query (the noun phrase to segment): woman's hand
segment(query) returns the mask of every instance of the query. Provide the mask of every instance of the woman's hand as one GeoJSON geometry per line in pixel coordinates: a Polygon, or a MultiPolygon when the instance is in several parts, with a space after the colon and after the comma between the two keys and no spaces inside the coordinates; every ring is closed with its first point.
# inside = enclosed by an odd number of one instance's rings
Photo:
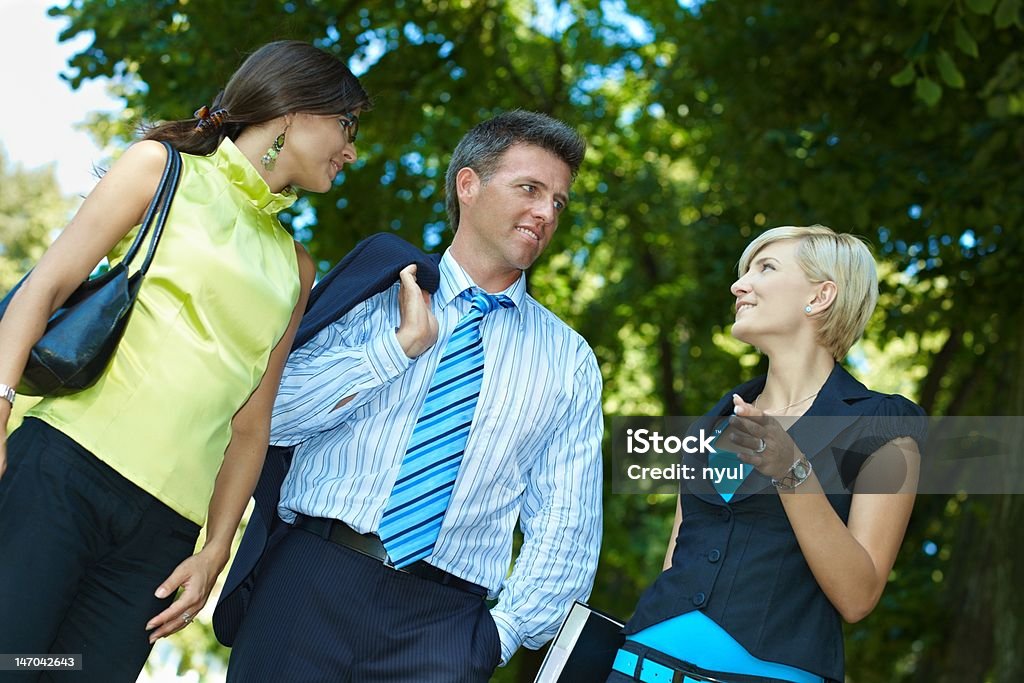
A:
{"type": "Polygon", "coordinates": [[[0,480],[3,477],[7,466],[7,446],[6,444],[8,436],[7,425],[10,420],[13,409],[13,404],[8,403],[5,399],[0,399],[0,480]]]}
{"type": "Polygon", "coordinates": [[[729,420],[729,425],[723,435],[741,461],[754,467],[762,474],[773,479],[780,480],[785,477],[795,461],[801,458],[802,454],[796,444],[778,421],[744,400],[740,396],[733,394],[734,414],[729,420]]]}
{"type": "Polygon", "coordinates": [[[170,606],[151,620],[146,626],[146,631],[152,631],[148,637],[151,644],[158,639],[172,634],[186,627],[206,604],[218,576],[227,562],[222,553],[208,547],[183,561],[157,589],[155,595],[162,599],[182,588],[182,592],[170,606]]]}

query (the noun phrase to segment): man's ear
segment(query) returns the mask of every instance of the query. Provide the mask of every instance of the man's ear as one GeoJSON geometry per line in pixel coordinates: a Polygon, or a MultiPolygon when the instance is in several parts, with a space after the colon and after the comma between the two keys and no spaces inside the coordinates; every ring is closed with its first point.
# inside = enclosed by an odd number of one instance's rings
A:
{"type": "Polygon", "coordinates": [[[471,204],[478,192],[481,184],[479,175],[471,167],[463,167],[457,172],[455,185],[459,202],[465,204],[471,204]]]}

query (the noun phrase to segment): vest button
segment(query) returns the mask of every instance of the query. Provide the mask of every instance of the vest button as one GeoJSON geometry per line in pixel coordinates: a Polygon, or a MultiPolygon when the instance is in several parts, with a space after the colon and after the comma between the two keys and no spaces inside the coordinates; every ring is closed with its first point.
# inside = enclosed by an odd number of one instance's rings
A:
{"type": "Polygon", "coordinates": [[[711,563],[715,563],[719,561],[721,554],[718,549],[714,549],[709,552],[708,557],[708,561],[711,563]]]}
{"type": "Polygon", "coordinates": [[[729,521],[732,515],[731,511],[727,508],[722,508],[720,511],[720,516],[723,521],[729,521]]]}
{"type": "Polygon", "coordinates": [[[704,604],[706,600],[706,595],[702,592],[698,592],[693,596],[692,601],[693,604],[698,607],[704,604]]]}

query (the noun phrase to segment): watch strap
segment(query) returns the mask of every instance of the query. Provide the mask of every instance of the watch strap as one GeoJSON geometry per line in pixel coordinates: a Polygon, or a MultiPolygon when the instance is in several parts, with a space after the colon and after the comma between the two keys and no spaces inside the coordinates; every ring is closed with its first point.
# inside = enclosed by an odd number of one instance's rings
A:
{"type": "Polygon", "coordinates": [[[804,482],[809,477],[813,470],[810,461],[803,456],[794,462],[784,476],[780,479],[771,478],[771,483],[778,489],[790,490],[794,489],[804,482]],[[797,474],[797,469],[802,466],[805,470],[802,477],[797,474]]]}

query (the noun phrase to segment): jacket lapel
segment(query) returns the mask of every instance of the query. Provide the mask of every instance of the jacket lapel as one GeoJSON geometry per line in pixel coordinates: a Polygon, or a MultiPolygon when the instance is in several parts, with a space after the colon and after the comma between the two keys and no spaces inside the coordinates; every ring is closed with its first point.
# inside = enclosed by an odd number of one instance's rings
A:
{"type": "MultiPolygon", "coordinates": [[[[830,374],[817,397],[808,410],[788,431],[802,453],[815,465],[816,460],[841,433],[853,425],[864,412],[858,404],[863,400],[871,397],[872,393],[837,363],[830,374]]],[[[766,378],[762,376],[730,391],[705,417],[711,417],[716,424],[719,418],[732,414],[732,394],[737,392],[746,402],[751,402],[763,390],[766,378]]],[[[769,478],[754,470],[743,482],[731,499],[730,504],[738,502],[772,485],[769,478]]],[[[691,491],[706,502],[719,505],[727,505],[710,484],[699,478],[699,486],[691,486],[691,491]]]]}
{"type": "MultiPolygon", "coordinates": [[[[703,428],[707,431],[711,431],[722,419],[733,414],[732,394],[738,394],[746,401],[750,402],[762,391],[766,380],[764,375],[731,389],[692,429],[703,428]]],[[[727,504],[711,483],[701,475],[701,468],[707,465],[706,459],[690,456],[688,463],[697,467],[697,475],[695,479],[686,483],[687,492],[695,495],[703,501],[715,505],[723,506],[727,504]]],[[[740,491],[744,488],[741,486],[731,500],[735,500],[740,491]]],[[[750,476],[759,474],[755,470],[750,476]]]]}

